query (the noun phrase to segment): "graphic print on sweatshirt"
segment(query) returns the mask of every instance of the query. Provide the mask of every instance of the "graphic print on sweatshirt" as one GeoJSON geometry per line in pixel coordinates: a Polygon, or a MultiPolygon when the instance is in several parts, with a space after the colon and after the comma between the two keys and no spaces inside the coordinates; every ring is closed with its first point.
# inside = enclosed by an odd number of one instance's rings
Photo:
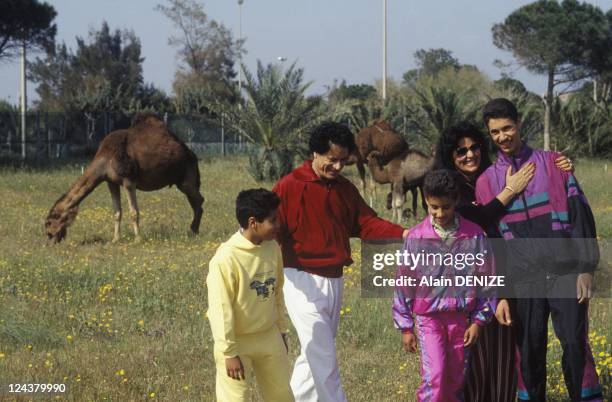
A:
{"type": "Polygon", "coordinates": [[[276,282],[276,278],[271,275],[274,275],[274,271],[270,271],[264,273],[256,274],[250,284],[249,288],[256,292],[257,299],[260,301],[265,301],[271,296],[276,295],[276,290],[275,286],[276,282]]]}

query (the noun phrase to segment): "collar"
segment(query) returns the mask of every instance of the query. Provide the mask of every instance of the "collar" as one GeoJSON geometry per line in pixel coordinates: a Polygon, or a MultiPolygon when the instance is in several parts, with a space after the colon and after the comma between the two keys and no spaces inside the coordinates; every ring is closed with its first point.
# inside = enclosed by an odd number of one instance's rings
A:
{"type": "Polygon", "coordinates": [[[459,218],[456,213],[455,216],[454,221],[452,226],[448,228],[444,228],[436,223],[431,215],[429,217],[429,221],[434,231],[444,240],[450,237],[454,237],[459,228],[459,218]]]}
{"type": "Polygon", "coordinates": [[[517,156],[509,156],[498,150],[497,160],[503,162],[501,163],[506,164],[513,165],[515,162],[519,167],[528,160],[531,156],[534,150],[528,146],[526,142],[522,141],[520,150],[517,156]]]}
{"type": "Polygon", "coordinates": [[[314,171],[312,167],[312,160],[304,160],[304,163],[293,171],[293,176],[298,180],[308,182],[320,182],[328,184],[332,184],[335,182],[339,183],[348,181],[349,180],[340,175],[337,179],[333,180],[324,180],[317,175],[314,171]]]}

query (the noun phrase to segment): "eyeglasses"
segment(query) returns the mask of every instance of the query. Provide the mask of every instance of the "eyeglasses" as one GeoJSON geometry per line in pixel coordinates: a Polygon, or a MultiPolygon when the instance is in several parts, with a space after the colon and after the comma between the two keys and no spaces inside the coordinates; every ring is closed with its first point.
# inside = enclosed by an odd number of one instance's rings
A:
{"type": "Polygon", "coordinates": [[[472,151],[472,153],[474,153],[481,150],[481,145],[477,143],[475,143],[468,148],[469,147],[464,147],[458,148],[455,151],[457,156],[460,157],[467,155],[468,151],[472,151]]]}

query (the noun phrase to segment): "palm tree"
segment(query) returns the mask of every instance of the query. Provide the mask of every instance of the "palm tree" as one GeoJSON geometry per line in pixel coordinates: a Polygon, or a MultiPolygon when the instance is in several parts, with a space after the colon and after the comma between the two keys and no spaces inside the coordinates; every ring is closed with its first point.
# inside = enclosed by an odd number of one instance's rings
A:
{"type": "Polygon", "coordinates": [[[320,120],[321,97],[306,97],[305,92],[312,82],[303,83],[304,70],[296,67],[295,62],[284,72],[278,64],[269,64],[265,66],[258,60],[256,75],[251,74],[243,64],[244,80],[243,86],[246,93],[246,100],[241,108],[223,101],[215,101],[209,102],[208,108],[230,129],[255,146],[250,158],[251,172],[257,180],[275,180],[292,170],[293,164],[293,156],[304,142],[306,131],[315,123],[320,120]]]}
{"type": "Polygon", "coordinates": [[[590,157],[608,157],[612,152],[612,113],[606,108],[595,102],[586,90],[573,95],[565,104],[557,100],[553,106],[552,124],[558,142],[557,146],[562,151],[570,150],[575,155],[586,155],[590,157]]]}
{"type": "Polygon", "coordinates": [[[427,86],[423,88],[415,88],[415,100],[413,112],[411,115],[411,123],[416,127],[418,132],[429,141],[435,141],[441,133],[451,126],[463,120],[474,121],[478,109],[472,102],[471,97],[464,93],[458,93],[448,89],[434,86],[427,86]]]}
{"type": "Polygon", "coordinates": [[[374,95],[366,98],[361,98],[329,99],[328,103],[328,107],[326,112],[330,119],[347,124],[353,132],[357,133],[362,129],[370,126],[377,121],[384,121],[404,133],[404,125],[405,121],[404,117],[407,113],[407,101],[405,96],[393,81],[388,81],[387,100],[384,105],[378,95],[374,95]]]}

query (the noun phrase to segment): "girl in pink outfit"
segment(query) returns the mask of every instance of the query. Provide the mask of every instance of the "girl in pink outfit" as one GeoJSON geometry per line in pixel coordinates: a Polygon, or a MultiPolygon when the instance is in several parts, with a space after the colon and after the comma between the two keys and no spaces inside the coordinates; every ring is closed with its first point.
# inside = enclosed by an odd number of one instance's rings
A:
{"type": "Polygon", "coordinates": [[[404,349],[413,353],[420,349],[422,382],[417,391],[417,401],[438,402],[463,401],[463,388],[466,370],[469,360],[469,348],[476,342],[481,328],[491,320],[495,311],[495,298],[487,295],[488,290],[464,285],[467,280],[492,274],[494,266],[492,253],[485,235],[479,226],[455,213],[454,209],[459,198],[459,186],[452,172],[445,170],[434,170],[426,176],[423,187],[429,215],[419,224],[411,229],[402,251],[414,255],[420,255],[422,259],[398,266],[397,277],[413,278],[412,285],[396,288],[392,311],[395,327],[401,330],[404,349]]]}

